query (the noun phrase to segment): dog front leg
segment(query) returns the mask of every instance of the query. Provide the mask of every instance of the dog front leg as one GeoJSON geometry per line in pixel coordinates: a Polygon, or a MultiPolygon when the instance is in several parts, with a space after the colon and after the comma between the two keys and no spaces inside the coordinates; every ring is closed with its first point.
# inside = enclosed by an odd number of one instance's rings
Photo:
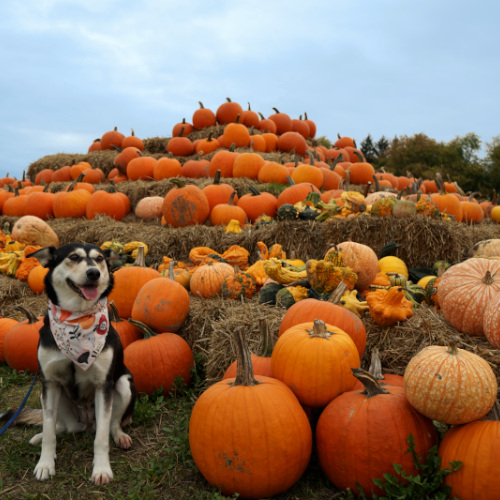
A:
{"type": "Polygon", "coordinates": [[[112,480],[113,476],[109,460],[109,447],[110,425],[111,420],[113,396],[110,388],[100,386],[96,388],[95,399],[96,434],[94,444],[94,464],[91,478],[94,483],[98,485],[108,484],[112,480]]]}
{"type": "Polygon", "coordinates": [[[47,480],[50,476],[55,474],[56,440],[56,431],[58,408],[62,390],[61,386],[55,382],[43,381],[42,403],[43,417],[42,442],[41,456],[34,470],[34,474],[37,480],[47,480]]]}

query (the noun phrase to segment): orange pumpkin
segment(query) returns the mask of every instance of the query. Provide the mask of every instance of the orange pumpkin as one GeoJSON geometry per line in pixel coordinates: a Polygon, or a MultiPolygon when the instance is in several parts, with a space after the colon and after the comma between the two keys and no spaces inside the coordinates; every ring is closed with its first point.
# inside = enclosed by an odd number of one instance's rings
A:
{"type": "Polygon", "coordinates": [[[165,196],[163,206],[163,213],[166,223],[174,227],[183,227],[198,224],[203,224],[208,218],[210,214],[210,209],[208,199],[201,189],[194,185],[185,184],[181,181],[177,179],[172,179],[172,182],[177,186],[169,190],[165,196]]]}
{"type": "Polygon", "coordinates": [[[92,193],[87,202],[86,207],[86,216],[89,220],[93,220],[97,215],[106,215],[118,221],[122,219],[130,212],[130,201],[126,194],[115,190],[114,183],[109,191],[105,190],[98,190],[92,193]]]}
{"type": "Polygon", "coordinates": [[[270,217],[275,217],[277,209],[277,198],[269,192],[261,192],[254,186],[249,186],[250,193],[243,195],[236,204],[244,210],[249,220],[253,222],[260,216],[264,214],[270,217]]]}
{"type": "Polygon", "coordinates": [[[4,340],[11,327],[12,327],[18,324],[18,321],[12,318],[0,317],[0,363],[4,363],[5,361],[4,349],[3,344],[4,346],[4,340]]]}
{"type": "Polygon", "coordinates": [[[233,186],[229,184],[220,182],[221,175],[221,171],[218,170],[215,175],[212,183],[202,188],[202,192],[206,195],[209,204],[210,212],[219,203],[225,204],[229,203],[232,194],[233,196],[233,203],[237,204],[238,199],[238,195],[235,191],[233,186]]]}
{"type": "Polygon", "coordinates": [[[204,107],[203,103],[199,100],[199,108],[193,114],[192,118],[192,122],[194,129],[199,130],[210,127],[216,125],[216,118],[215,113],[211,110],[204,107]]]}
{"type": "Polygon", "coordinates": [[[49,269],[42,266],[43,265],[38,265],[33,268],[29,273],[27,281],[29,287],[32,292],[36,294],[40,294],[44,292],[45,288],[44,279],[49,269]]]}
{"type": "Polygon", "coordinates": [[[352,389],[356,380],[352,374],[352,368],[360,367],[360,360],[357,348],[350,336],[339,328],[315,318],[314,322],[300,323],[289,328],[277,339],[272,355],[272,368],[273,376],[289,386],[302,404],[319,408],[325,406],[341,393],[352,389]]]}
{"type": "Polygon", "coordinates": [[[222,285],[226,276],[234,275],[234,268],[229,264],[221,262],[208,262],[207,264],[203,264],[196,268],[192,274],[190,282],[190,289],[192,294],[198,296],[205,298],[212,298],[221,294],[222,285]]]}
{"type": "Polygon", "coordinates": [[[133,342],[142,338],[143,336],[141,329],[134,325],[130,322],[120,317],[118,313],[116,306],[112,300],[109,304],[109,318],[112,325],[115,329],[120,339],[123,349],[133,342]]]}
{"type": "Polygon", "coordinates": [[[225,203],[217,203],[212,209],[210,213],[210,221],[213,226],[220,225],[226,226],[231,220],[238,220],[240,227],[246,223],[246,213],[243,208],[234,204],[234,200],[236,193],[234,190],[229,197],[229,200],[225,203]]]}
{"type": "Polygon", "coordinates": [[[249,352],[240,331],[236,331],[238,371],[235,379],[223,380],[212,385],[197,399],[192,411],[189,424],[189,439],[191,454],[195,463],[208,482],[220,490],[223,495],[231,496],[236,493],[243,498],[269,498],[287,490],[301,477],[309,462],[312,449],[312,430],[306,415],[296,398],[287,386],[274,378],[253,375],[249,352]]]}

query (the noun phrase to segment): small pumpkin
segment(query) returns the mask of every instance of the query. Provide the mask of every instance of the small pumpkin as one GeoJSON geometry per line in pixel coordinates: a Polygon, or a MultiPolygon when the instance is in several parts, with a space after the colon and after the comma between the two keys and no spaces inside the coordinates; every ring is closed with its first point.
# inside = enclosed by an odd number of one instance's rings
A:
{"type": "Polygon", "coordinates": [[[237,300],[243,300],[243,298],[248,298],[252,297],[256,290],[256,284],[253,276],[239,269],[239,267],[235,265],[233,274],[229,274],[223,278],[222,287],[221,286],[222,297],[237,300]]]}
{"type": "Polygon", "coordinates": [[[234,274],[234,268],[229,264],[222,262],[210,262],[201,265],[192,273],[190,284],[191,294],[205,298],[212,298],[221,294],[223,282],[226,277],[234,274]]]}

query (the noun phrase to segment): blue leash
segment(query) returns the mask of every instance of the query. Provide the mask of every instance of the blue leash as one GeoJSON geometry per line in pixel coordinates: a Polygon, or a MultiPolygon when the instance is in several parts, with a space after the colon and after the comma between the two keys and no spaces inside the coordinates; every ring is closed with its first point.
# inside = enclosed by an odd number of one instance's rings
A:
{"type": "Polygon", "coordinates": [[[38,374],[39,369],[37,369],[30,387],[24,399],[19,407],[9,420],[0,430],[0,436],[8,429],[19,415],[24,407],[33,388],[38,374]]]}

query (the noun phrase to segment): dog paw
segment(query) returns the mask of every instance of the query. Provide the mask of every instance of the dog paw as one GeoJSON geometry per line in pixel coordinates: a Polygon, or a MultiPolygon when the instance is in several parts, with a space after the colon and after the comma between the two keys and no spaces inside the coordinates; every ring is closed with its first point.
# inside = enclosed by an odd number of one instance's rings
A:
{"type": "Polygon", "coordinates": [[[123,433],[117,437],[115,441],[116,446],[119,448],[124,449],[128,449],[131,447],[132,443],[132,439],[128,434],[124,433],[123,433]]]}
{"type": "Polygon", "coordinates": [[[108,466],[94,466],[91,477],[92,482],[97,485],[103,485],[107,484],[113,480],[113,474],[111,468],[108,466]]]}
{"type": "Polygon", "coordinates": [[[55,475],[55,465],[54,461],[50,462],[50,461],[45,462],[45,461],[40,460],[36,466],[34,470],[34,474],[37,480],[42,481],[49,479],[50,476],[55,475]]]}

